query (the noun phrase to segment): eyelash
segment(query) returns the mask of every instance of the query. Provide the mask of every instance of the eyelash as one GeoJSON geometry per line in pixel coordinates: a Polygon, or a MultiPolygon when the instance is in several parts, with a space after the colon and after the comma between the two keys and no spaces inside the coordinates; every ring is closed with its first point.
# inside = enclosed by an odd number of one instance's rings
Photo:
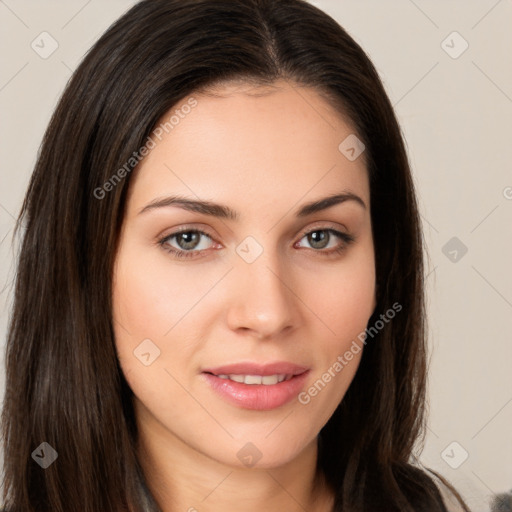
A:
{"type": "MultiPolygon", "coordinates": [[[[339,238],[343,241],[342,245],[334,249],[327,251],[323,250],[309,249],[320,254],[325,257],[334,256],[343,253],[352,242],[356,239],[351,235],[344,233],[332,228],[316,228],[309,231],[302,233],[299,240],[312,233],[317,232],[327,232],[339,238]]],[[[156,242],[167,252],[178,258],[192,258],[197,257],[197,254],[204,251],[190,250],[191,251],[178,250],[174,248],[170,248],[166,243],[177,235],[185,233],[196,233],[202,235],[204,235],[213,241],[213,238],[205,232],[197,229],[189,229],[185,228],[163,237],[156,242]]]]}

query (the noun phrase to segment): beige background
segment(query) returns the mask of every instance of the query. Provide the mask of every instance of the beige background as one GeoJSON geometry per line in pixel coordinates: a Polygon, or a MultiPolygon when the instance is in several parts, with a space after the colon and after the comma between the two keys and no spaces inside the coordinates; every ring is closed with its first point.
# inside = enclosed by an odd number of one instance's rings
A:
{"type": "MultiPolygon", "coordinates": [[[[328,12],[362,45],[379,70],[403,128],[417,184],[430,260],[428,283],[432,350],[429,429],[422,461],[442,473],[456,485],[475,511],[486,511],[488,495],[512,489],[512,335],[512,273],[509,266],[512,259],[512,59],[512,0],[445,0],[320,0],[311,2],[328,12]],[[455,245],[444,246],[455,236],[455,245]],[[468,248],[462,256],[461,244],[468,248]]],[[[9,306],[12,299],[13,253],[11,246],[12,230],[46,125],[61,92],[81,57],[111,22],[132,5],[133,0],[31,0],[0,0],[1,67],[0,74],[0,166],[1,180],[0,203],[0,313],[1,356],[0,393],[4,390],[3,351],[9,306]],[[51,49],[50,36],[38,36],[45,30],[59,44],[55,52],[44,60],[31,48],[45,37],[44,49],[51,49]]]]}

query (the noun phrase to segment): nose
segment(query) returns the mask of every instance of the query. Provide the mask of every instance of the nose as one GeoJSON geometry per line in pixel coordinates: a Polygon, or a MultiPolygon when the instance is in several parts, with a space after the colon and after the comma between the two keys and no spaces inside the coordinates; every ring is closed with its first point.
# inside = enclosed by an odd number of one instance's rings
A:
{"type": "Polygon", "coordinates": [[[300,302],[293,290],[293,284],[290,280],[289,272],[284,272],[276,258],[265,257],[265,252],[260,258],[249,264],[242,260],[237,261],[235,270],[231,274],[233,290],[230,294],[230,301],[227,319],[230,329],[237,331],[247,331],[259,340],[275,338],[287,331],[297,327],[299,320],[299,313],[298,306],[300,302]]]}

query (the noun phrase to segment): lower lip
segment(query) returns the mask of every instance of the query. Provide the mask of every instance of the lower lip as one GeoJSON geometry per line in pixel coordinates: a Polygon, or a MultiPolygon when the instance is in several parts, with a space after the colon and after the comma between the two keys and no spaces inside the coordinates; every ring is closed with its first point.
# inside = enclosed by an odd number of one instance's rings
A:
{"type": "Polygon", "coordinates": [[[310,371],[308,370],[301,374],[294,376],[290,380],[281,382],[273,385],[250,385],[220,378],[214,375],[206,373],[202,373],[214,391],[218,393],[221,397],[230,403],[242,408],[254,410],[271,410],[279,407],[287,403],[296,398],[304,386],[305,380],[310,371]]]}

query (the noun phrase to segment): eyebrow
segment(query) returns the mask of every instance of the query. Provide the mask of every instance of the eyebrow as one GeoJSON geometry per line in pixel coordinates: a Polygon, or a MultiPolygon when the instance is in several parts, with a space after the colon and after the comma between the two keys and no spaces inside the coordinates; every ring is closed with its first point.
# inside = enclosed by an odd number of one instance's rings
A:
{"type": "MultiPolygon", "coordinates": [[[[169,196],[162,198],[158,198],[152,201],[142,208],[138,214],[159,208],[174,206],[186,210],[211,216],[234,221],[239,220],[239,213],[227,206],[203,200],[195,200],[182,196],[169,196]]],[[[300,218],[325,210],[336,205],[351,201],[366,209],[366,203],[357,195],[350,192],[345,192],[333,195],[302,205],[294,215],[300,218]]]]}

